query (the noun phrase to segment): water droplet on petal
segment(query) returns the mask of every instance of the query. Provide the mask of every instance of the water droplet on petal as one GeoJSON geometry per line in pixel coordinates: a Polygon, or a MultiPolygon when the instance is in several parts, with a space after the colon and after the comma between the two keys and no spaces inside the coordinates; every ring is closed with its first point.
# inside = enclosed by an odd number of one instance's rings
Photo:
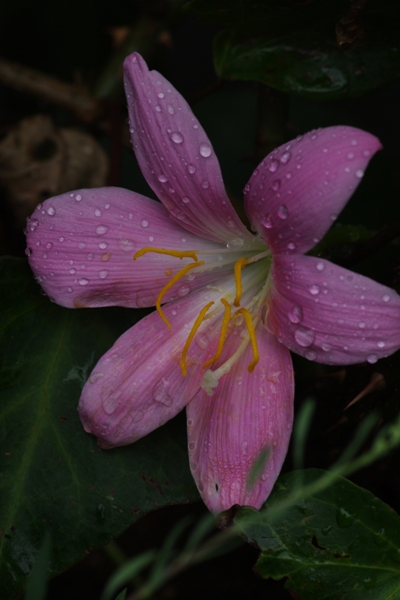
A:
{"type": "Polygon", "coordinates": [[[273,228],[273,222],[272,218],[270,214],[269,214],[263,219],[262,223],[265,228],[269,229],[273,228]]]}
{"type": "Polygon", "coordinates": [[[278,217],[282,219],[287,219],[288,215],[288,210],[286,206],[285,205],[281,205],[278,210],[278,217]]]}
{"type": "Polygon", "coordinates": [[[314,331],[311,330],[306,328],[299,327],[295,332],[295,339],[298,344],[303,347],[307,347],[311,345],[313,343],[315,336],[314,331]]]}
{"type": "MultiPolygon", "coordinates": [[[[160,105],[156,104],[154,108],[155,108],[156,112],[161,112],[161,108],[160,105]]],[[[133,131],[132,132],[133,134],[133,131]]]]}
{"type": "Polygon", "coordinates": [[[278,179],[277,179],[272,183],[272,187],[273,191],[277,191],[279,190],[281,185],[281,181],[278,179]]]}
{"type": "Polygon", "coordinates": [[[371,364],[375,364],[378,360],[378,356],[374,354],[371,354],[367,356],[367,362],[371,364]]]}
{"type": "Polygon", "coordinates": [[[170,115],[174,115],[175,113],[175,111],[172,105],[170,104],[168,104],[167,107],[168,112],[170,115]]]}
{"type": "Polygon", "coordinates": [[[381,349],[385,347],[385,342],[383,341],[379,341],[377,344],[378,348],[382,348],[381,349]]]}
{"type": "Polygon", "coordinates": [[[78,283],[82,286],[84,286],[88,284],[89,282],[90,281],[86,278],[82,278],[78,280],[78,283]]]}
{"type": "Polygon", "coordinates": [[[183,297],[189,294],[190,292],[190,287],[187,285],[181,285],[177,291],[177,295],[180,297],[183,297]]]}
{"type": "Polygon", "coordinates": [[[270,172],[274,172],[278,169],[279,165],[279,163],[278,161],[274,159],[267,165],[267,167],[270,172]]]}
{"type": "Polygon", "coordinates": [[[51,242],[48,242],[45,247],[49,250],[50,249],[54,246],[53,245],[51,242]]]}
{"type": "Polygon", "coordinates": [[[99,225],[96,229],[96,234],[100,235],[104,235],[108,230],[109,229],[108,227],[103,225],[99,225]]]}
{"type": "Polygon", "coordinates": [[[181,144],[183,141],[183,136],[178,132],[173,132],[171,136],[172,141],[177,144],[181,144]]]}
{"type": "Polygon", "coordinates": [[[47,210],[47,214],[50,216],[54,216],[56,211],[54,207],[50,206],[47,210]]]}
{"type": "Polygon", "coordinates": [[[102,214],[101,210],[99,209],[95,209],[94,213],[96,217],[100,217],[102,214]]]}
{"type": "Polygon", "coordinates": [[[159,174],[161,175],[158,175],[158,180],[162,183],[164,183],[168,181],[167,177],[163,174],[159,174]]]}
{"type": "Polygon", "coordinates": [[[165,93],[160,92],[157,94],[158,98],[162,99],[162,97],[163,99],[165,95],[163,94],[165,93]]]}
{"type": "Polygon", "coordinates": [[[208,158],[212,153],[212,149],[209,144],[205,143],[201,143],[203,144],[200,144],[199,149],[200,155],[205,158],[208,158]]]}
{"type": "Polygon", "coordinates": [[[287,164],[289,161],[291,157],[291,153],[290,152],[286,152],[281,156],[280,160],[282,164],[287,164]]]}
{"type": "Polygon", "coordinates": [[[147,228],[149,225],[149,221],[147,219],[143,219],[141,222],[141,226],[144,228],[147,228]]]}
{"type": "Polygon", "coordinates": [[[101,250],[105,250],[107,248],[108,244],[105,242],[101,242],[100,244],[99,242],[99,247],[101,250]]]}
{"type": "Polygon", "coordinates": [[[190,198],[186,196],[182,198],[182,202],[185,204],[191,203],[190,202],[190,198]]]}
{"type": "Polygon", "coordinates": [[[292,251],[296,249],[296,245],[292,242],[290,242],[287,244],[287,248],[292,251]]]}
{"type": "Polygon", "coordinates": [[[307,351],[305,355],[308,360],[312,361],[316,359],[317,355],[315,351],[307,351]]]}
{"type": "Polygon", "coordinates": [[[364,171],[360,169],[359,169],[357,170],[356,170],[355,174],[357,178],[361,179],[363,177],[364,173],[364,171]]]}
{"type": "Polygon", "coordinates": [[[386,294],[382,296],[382,300],[385,302],[388,302],[390,299],[390,295],[388,294],[386,294]]]}
{"type": "Polygon", "coordinates": [[[202,188],[204,189],[208,189],[209,187],[209,182],[207,181],[203,181],[201,185],[202,188]]]}
{"type": "Polygon", "coordinates": [[[106,270],[102,270],[100,271],[99,272],[99,276],[101,279],[105,279],[107,276],[108,275],[108,271],[106,270]]]}
{"type": "Polygon", "coordinates": [[[318,295],[320,291],[320,286],[314,284],[309,287],[309,290],[310,294],[314,295],[318,295]]]}
{"type": "Polygon", "coordinates": [[[292,323],[296,324],[300,323],[303,317],[303,312],[301,307],[297,305],[296,305],[294,306],[293,306],[289,313],[289,319],[292,323]]]}
{"type": "Polygon", "coordinates": [[[325,267],[324,264],[325,263],[319,262],[316,265],[316,269],[319,271],[323,271],[325,267]]]}
{"type": "Polygon", "coordinates": [[[189,164],[187,168],[188,172],[191,174],[195,173],[196,169],[195,165],[189,164]]]}
{"type": "Polygon", "coordinates": [[[31,219],[29,222],[29,228],[31,231],[35,231],[37,228],[39,224],[39,221],[36,219],[31,219]]]}
{"type": "Polygon", "coordinates": [[[326,343],[323,343],[321,347],[324,352],[329,352],[331,349],[332,348],[330,344],[326,343]]]}
{"type": "Polygon", "coordinates": [[[82,196],[81,194],[77,194],[75,199],[77,200],[75,201],[79,201],[78,202],[82,200],[82,196]]]}

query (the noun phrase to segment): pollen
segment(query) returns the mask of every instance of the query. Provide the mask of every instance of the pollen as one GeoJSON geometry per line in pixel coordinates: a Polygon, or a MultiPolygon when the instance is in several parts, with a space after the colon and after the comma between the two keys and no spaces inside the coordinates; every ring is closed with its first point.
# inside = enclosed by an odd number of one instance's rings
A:
{"type": "Polygon", "coordinates": [[[248,370],[251,374],[259,361],[259,355],[257,342],[256,335],[251,315],[248,310],[244,308],[240,308],[239,310],[235,312],[235,315],[239,313],[243,315],[248,331],[252,348],[253,355],[253,359],[248,366],[248,370]]]}
{"type": "Polygon", "coordinates": [[[191,343],[197,331],[204,320],[207,312],[214,303],[213,300],[206,305],[202,308],[194,323],[187,339],[184,346],[182,353],[180,364],[183,376],[187,375],[186,357],[191,343]]]}
{"type": "Polygon", "coordinates": [[[226,337],[228,327],[231,315],[231,308],[229,303],[223,298],[220,298],[221,301],[225,308],[225,312],[222,323],[220,336],[217,349],[216,354],[204,364],[202,368],[204,369],[217,361],[221,356],[226,337]]]}

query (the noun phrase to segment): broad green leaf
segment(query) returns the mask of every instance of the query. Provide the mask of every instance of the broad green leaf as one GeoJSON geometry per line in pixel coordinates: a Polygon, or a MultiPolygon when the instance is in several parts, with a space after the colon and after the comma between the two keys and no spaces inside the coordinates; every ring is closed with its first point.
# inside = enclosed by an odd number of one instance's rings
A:
{"type": "Polygon", "coordinates": [[[363,7],[355,8],[350,15],[351,4],[349,0],[320,0],[306,3],[289,0],[263,0],[256,3],[249,0],[230,2],[226,0],[195,0],[187,6],[207,19],[223,23],[226,28],[218,34],[215,40],[214,57],[217,72],[222,78],[260,81],[282,91],[316,99],[330,99],[363,95],[386,85],[400,76],[400,48],[398,42],[399,3],[392,0],[368,0],[363,7]],[[343,21],[348,23],[350,37],[337,35],[343,21]],[[346,49],[337,42],[345,38],[351,40],[346,49]]]}
{"type": "Polygon", "coordinates": [[[138,317],[139,311],[120,309],[69,310],[57,306],[41,293],[25,260],[4,258],[0,263],[0,385],[1,392],[0,425],[2,448],[0,491],[0,596],[4,600],[12,597],[24,586],[33,566],[45,531],[50,529],[53,544],[49,575],[55,574],[80,559],[92,548],[105,544],[145,513],[164,505],[189,501],[198,497],[188,466],[184,423],[175,420],[131,446],[107,451],[98,450],[94,437],[85,433],[80,423],[76,408],[82,386],[97,360],[138,317]]]}
{"type": "Polygon", "coordinates": [[[279,505],[289,500],[291,494],[301,486],[313,483],[326,473],[315,468],[303,471],[296,471],[280,477],[262,513],[250,508],[241,509],[235,519],[247,539],[256,543],[262,551],[256,566],[258,573],[265,578],[271,577],[277,580],[288,577],[286,587],[297,592],[302,600],[367,600],[396,599],[400,597],[400,517],[385,504],[369,492],[340,477],[328,488],[300,499],[285,509],[279,511],[279,505]]]}

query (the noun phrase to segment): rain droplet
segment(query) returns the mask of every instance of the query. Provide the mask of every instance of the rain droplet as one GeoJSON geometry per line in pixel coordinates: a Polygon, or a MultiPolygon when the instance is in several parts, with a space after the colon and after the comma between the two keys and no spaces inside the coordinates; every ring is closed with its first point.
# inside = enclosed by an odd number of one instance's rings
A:
{"type": "Polygon", "coordinates": [[[130,240],[126,239],[121,239],[118,244],[121,250],[125,251],[126,252],[131,252],[135,248],[135,244],[130,240]]]}
{"type": "Polygon", "coordinates": [[[378,356],[374,354],[371,354],[367,356],[367,362],[371,364],[375,364],[378,360],[378,356]]]}
{"type": "Polygon", "coordinates": [[[273,191],[278,191],[280,188],[281,183],[280,179],[276,179],[272,184],[272,187],[273,191]]]}
{"type": "Polygon", "coordinates": [[[99,244],[99,248],[103,250],[107,248],[108,244],[106,242],[102,242],[100,243],[99,244]]]}
{"type": "Polygon", "coordinates": [[[161,112],[161,108],[160,105],[156,104],[154,108],[155,108],[156,112],[161,112]]]}
{"type": "Polygon", "coordinates": [[[161,175],[158,175],[158,179],[160,182],[164,183],[168,181],[167,177],[163,174],[159,174],[161,175]]]}
{"type": "Polygon", "coordinates": [[[291,153],[290,152],[286,152],[281,156],[280,160],[282,164],[286,165],[289,161],[291,157],[291,153]]]}
{"type": "Polygon", "coordinates": [[[350,160],[354,159],[354,155],[355,157],[354,153],[350,152],[352,153],[348,153],[347,158],[350,160]]]}
{"type": "Polygon", "coordinates": [[[278,161],[274,159],[267,165],[268,170],[271,172],[276,172],[279,166],[279,162],[278,161]]]}
{"type": "Polygon", "coordinates": [[[331,349],[332,348],[330,344],[326,343],[323,343],[321,347],[324,352],[329,352],[331,349]]]}
{"type": "Polygon", "coordinates": [[[94,213],[96,217],[100,217],[102,214],[101,210],[99,209],[95,209],[94,213]]]}
{"type": "Polygon", "coordinates": [[[363,177],[364,173],[364,171],[360,169],[357,169],[355,173],[356,177],[361,179],[363,177]]]}
{"type": "Polygon", "coordinates": [[[141,222],[141,226],[144,228],[147,228],[149,225],[149,221],[147,219],[143,219],[141,222]]]}
{"type": "Polygon", "coordinates": [[[78,194],[76,196],[76,201],[78,201],[78,202],[82,200],[82,195],[78,194]]]}
{"type": "Polygon", "coordinates": [[[209,187],[209,182],[207,181],[203,181],[201,185],[202,188],[204,189],[208,189],[209,187]]]}
{"type": "Polygon", "coordinates": [[[308,360],[312,361],[316,359],[317,355],[315,351],[307,351],[305,355],[308,360]]]}
{"type": "Polygon", "coordinates": [[[99,272],[99,276],[101,279],[105,279],[107,276],[108,275],[108,271],[106,270],[102,270],[100,271],[99,272]]]}
{"type": "Polygon", "coordinates": [[[84,286],[88,284],[89,282],[90,281],[86,278],[82,278],[78,280],[78,283],[82,286],[84,286]]]}
{"type": "Polygon", "coordinates": [[[378,348],[382,348],[381,349],[385,347],[385,342],[383,341],[379,341],[377,344],[378,348]]]}
{"type": "Polygon", "coordinates": [[[32,248],[28,247],[25,249],[25,253],[27,256],[31,256],[33,252],[32,248]]]}
{"type": "Polygon", "coordinates": [[[170,104],[168,104],[167,107],[168,112],[170,115],[174,115],[175,113],[175,111],[172,105],[170,104]]]}
{"type": "Polygon", "coordinates": [[[288,210],[286,206],[285,205],[281,205],[278,210],[278,217],[281,219],[287,219],[288,215],[288,210]]]}
{"type": "Polygon", "coordinates": [[[48,242],[45,247],[49,250],[50,249],[54,246],[53,245],[51,242],[48,242]]]}
{"type": "Polygon", "coordinates": [[[187,168],[188,172],[191,174],[195,173],[196,169],[195,165],[189,164],[187,168]]]}
{"type": "Polygon", "coordinates": [[[182,202],[185,204],[191,203],[190,202],[190,198],[186,196],[182,198],[182,202]]]}
{"type": "Polygon", "coordinates": [[[165,95],[163,94],[165,93],[160,92],[157,94],[158,98],[162,99],[162,97],[163,99],[165,95]]]}
{"type": "Polygon", "coordinates": [[[181,144],[183,141],[183,136],[178,132],[173,132],[171,136],[172,141],[177,144],[181,144]]]}
{"type": "Polygon", "coordinates": [[[320,286],[314,284],[310,286],[309,289],[310,294],[314,295],[318,295],[320,291],[320,286]]]}
{"type": "Polygon", "coordinates": [[[273,222],[272,218],[270,214],[269,214],[263,219],[262,223],[265,228],[269,229],[273,228],[273,222]]]}
{"type": "Polygon", "coordinates": [[[333,212],[330,216],[330,218],[333,222],[334,221],[337,219],[338,215],[334,213],[333,212]]]}
{"type": "Polygon", "coordinates": [[[56,211],[54,207],[50,206],[47,210],[47,214],[50,216],[54,216],[56,211]]]}
{"type": "Polygon", "coordinates": [[[212,149],[209,144],[205,143],[201,143],[203,144],[200,144],[199,149],[200,155],[205,158],[208,158],[212,153],[212,149]]]}
{"type": "Polygon", "coordinates": [[[181,285],[177,291],[177,295],[180,297],[183,297],[189,294],[190,292],[190,287],[187,285],[181,285]]]}
{"type": "Polygon", "coordinates": [[[313,343],[315,336],[314,331],[305,328],[299,327],[295,332],[295,339],[298,344],[303,347],[307,347],[311,345],[313,343]]]}
{"type": "Polygon", "coordinates": [[[100,235],[104,235],[108,230],[109,229],[108,227],[103,225],[99,225],[96,229],[96,234],[100,235]]]}
{"type": "Polygon", "coordinates": [[[296,324],[300,323],[303,317],[303,312],[301,307],[297,305],[296,305],[294,306],[293,306],[289,313],[289,319],[292,323],[296,324]]]}
{"type": "Polygon", "coordinates": [[[59,242],[62,242],[60,243],[64,242],[65,238],[66,237],[62,236],[59,238],[59,242]]]}
{"type": "Polygon", "coordinates": [[[31,219],[29,223],[29,228],[31,231],[35,231],[37,228],[39,224],[39,221],[36,219],[31,219]]]}
{"type": "Polygon", "coordinates": [[[292,242],[289,242],[287,246],[288,249],[293,251],[294,250],[296,249],[296,245],[292,242]]]}
{"type": "Polygon", "coordinates": [[[325,267],[324,264],[325,263],[319,262],[316,265],[316,269],[319,271],[323,271],[325,267]]]}
{"type": "Polygon", "coordinates": [[[382,300],[385,302],[388,302],[390,299],[390,295],[388,294],[386,294],[382,296],[382,300]]]}

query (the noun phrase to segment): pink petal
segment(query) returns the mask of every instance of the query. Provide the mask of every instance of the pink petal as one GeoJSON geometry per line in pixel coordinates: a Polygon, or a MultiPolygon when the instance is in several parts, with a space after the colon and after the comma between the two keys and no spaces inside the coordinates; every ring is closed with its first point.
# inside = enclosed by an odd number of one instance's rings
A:
{"type": "Polygon", "coordinates": [[[147,316],[119,338],[114,345],[98,362],[83,389],[79,405],[80,416],[86,431],[98,436],[101,447],[110,447],[128,444],[142,437],[176,415],[198,391],[205,372],[202,365],[215,354],[223,311],[204,321],[191,344],[187,357],[187,377],[183,376],[179,364],[184,346],[194,322],[203,306],[212,301],[218,306],[221,290],[227,294],[234,292],[234,281],[232,277],[221,281],[222,289],[201,290],[184,299],[170,303],[164,307],[164,312],[171,324],[170,331],[156,312],[147,316]]]}
{"type": "MultiPolygon", "coordinates": [[[[131,307],[153,306],[161,289],[180,268],[193,261],[187,258],[181,260],[174,257],[149,253],[133,262],[133,256],[136,251],[146,246],[180,250],[213,249],[219,253],[221,246],[198,237],[184,230],[170,219],[167,211],[161,204],[133,192],[118,188],[99,188],[91,190],[79,190],[49,199],[37,208],[27,224],[27,240],[29,260],[32,269],[46,293],[58,303],[67,307],[93,307],[115,305],[131,307]]],[[[213,272],[197,273],[190,282],[185,278],[174,286],[165,296],[164,301],[183,295],[221,277],[225,267],[213,272]]]]}
{"type": "Polygon", "coordinates": [[[162,75],[155,71],[149,71],[146,64],[139,54],[135,53],[126,58],[124,63],[125,83],[133,147],[142,172],[150,186],[170,212],[172,217],[188,230],[209,239],[221,242],[237,238],[251,241],[252,237],[237,216],[225,192],[219,165],[211,144],[207,136],[184,99],[162,75]]]}
{"type": "Polygon", "coordinates": [[[370,158],[382,147],[379,140],[370,134],[354,128],[345,126],[337,126],[310,132],[278,148],[266,157],[254,172],[246,188],[245,205],[250,220],[274,253],[304,253],[311,249],[323,236],[332,224],[360,182],[370,158]]]}
{"type": "Polygon", "coordinates": [[[268,300],[267,328],[278,337],[280,341],[293,351],[311,360],[328,364],[349,364],[367,361],[372,363],[395,352],[400,346],[400,298],[395,291],[359,274],[353,273],[326,260],[308,256],[287,256],[279,255],[274,258],[272,273],[273,283],[268,300]]]}
{"type": "MultiPolygon", "coordinates": [[[[260,508],[272,489],[283,463],[289,442],[293,418],[293,399],[294,395],[293,376],[290,352],[260,326],[256,332],[261,359],[251,375],[247,370],[247,364],[253,359],[250,346],[228,374],[222,377],[212,397],[200,390],[187,407],[190,466],[201,495],[208,508],[215,513],[228,509],[234,504],[247,505],[260,508]],[[253,485],[249,487],[249,478],[254,465],[264,452],[266,459],[253,485]]],[[[224,349],[226,359],[229,355],[233,341],[232,336],[224,349]]]]}

